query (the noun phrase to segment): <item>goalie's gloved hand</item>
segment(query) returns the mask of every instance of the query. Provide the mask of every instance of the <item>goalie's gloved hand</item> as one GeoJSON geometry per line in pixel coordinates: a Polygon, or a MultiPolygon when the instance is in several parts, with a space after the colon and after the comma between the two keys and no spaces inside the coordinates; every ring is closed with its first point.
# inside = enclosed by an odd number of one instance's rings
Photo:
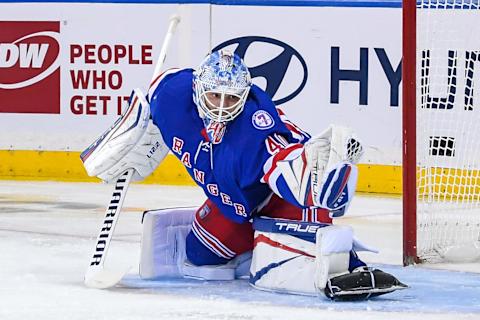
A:
{"type": "Polygon", "coordinates": [[[304,151],[307,161],[307,165],[311,173],[310,180],[313,206],[327,209],[334,211],[348,206],[355,190],[357,178],[357,169],[355,165],[359,161],[363,154],[363,147],[356,135],[351,128],[333,125],[331,125],[322,133],[311,138],[308,142],[304,144],[304,151]]]}
{"type": "Polygon", "coordinates": [[[401,289],[409,288],[408,286],[400,282],[397,278],[390,274],[378,269],[374,269],[367,267],[360,267],[349,273],[330,278],[324,290],[325,295],[329,298],[333,300],[349,301],[366,299],[395,291],[401,289]]]}
{"type": "Polygon", "coordinates": [[[114,182],[124,172],[129,169],[134,169],[132,181],[138,181],[143,179],[150,175],[164,159],[168,153],[169,149],[165,143],[159,129],[150,118],[150,106],[146,98],[139,89],[135,89],[132,93],[129,105],[125,112],[114,124],[109,130],[102,135],[81,154],[81,158],[85,168],[89,176],[96,176],[106,182],[114,182]]]}

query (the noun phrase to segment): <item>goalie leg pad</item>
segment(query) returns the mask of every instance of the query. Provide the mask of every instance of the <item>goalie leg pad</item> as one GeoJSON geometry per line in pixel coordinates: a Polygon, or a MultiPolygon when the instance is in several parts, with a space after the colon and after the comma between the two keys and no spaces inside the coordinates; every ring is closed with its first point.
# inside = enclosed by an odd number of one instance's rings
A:
{"type": "MultiPolygon", "coordinates": [[[[238,255],[234,255],[229,259],[221,259],[212,252],[200,242],[192,243],[191,239],[197,239],[192,228],[199,228],[193,221],[201,215],[205,218],[205,208],[211,202],[207,201],[200,209],[192,208],[181,208],[152,210],[144,213],[140,265],[140,274],[141,278],[150,280],[164,278],[172,278],[185,277],[204,280],[230,280],[247,277],[251,259],[251,250],[240,250],[238,255]],[[193,252],[200,255],[193,261],[202,265],[196,265],[187,259],[188,253],[192,256],[193,252]],[[218,259],[211,260],[212,255],[218,259]]],[[[226,230],[220,229],[216,231],[224,231],[232,239],[242,233],[237,232],[248,228],[232,222],[232,227],[240,227],[240,229],[229,229],[227,224],[226,230]]],[[[250,238],[243,233],[247,242],[239,245],[249,249],[250,238]]],[[[217,218],[205,226],[218,226],[217,218]]],[[[212,218],[216,216],[213,210],[206,215],[212,218]]]]}
{"type": "Polygon", "coordinates": [[[328,280],[327,285],[324,290],[326,296],[333,300],[347,301],[362,300],[388,293],[398,290],[408,288],[408,286],[402,283],[392,275],[381,270],[367,267],[361,267],[356,269],[352,272],[334,277],[328,280]]]}
{"type": "Polygon", "coordinates": [[[350,228],[323,224],[277,219],[271,219],[258,217],[254,219],[255,236],[252,263],[250,271],[250,282],[252,286],[262,290],[283,292],[307,295],[316,295],[323,290],[330,275],[348,272],[349,262],[349,252],[352,248],[352,232],[350,228]]]}
{"type": "Polygon", "coordinates": [[[172,209],[164,209],[145,211],[143,218],[143,227],[141,243],[140,272],[140,277],[144,279],[171,278],[182,277],[182,269],[185,259],[185,239],[190,230],[196,208],[174,208],[172,209]]]}
{"type": "Polygon", "coordinates": [[[250,272],[250,284],[255,288],[268,291],[283,292],[298,294],[312,295],[316,295],[316,290],[314,285],[315,263],[315,243],[309,242],[287,234],[273,233],[268,233],[260,231],[255,231],[255,244],[250,272]]]}

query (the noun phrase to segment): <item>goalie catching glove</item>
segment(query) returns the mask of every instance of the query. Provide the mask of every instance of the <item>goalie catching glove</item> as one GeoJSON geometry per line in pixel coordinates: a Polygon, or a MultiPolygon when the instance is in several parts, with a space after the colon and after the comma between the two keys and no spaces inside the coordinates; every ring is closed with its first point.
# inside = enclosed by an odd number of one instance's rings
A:
{"type": "MultiPolygon", "coordinates": [[[[319,207],[329,209],[335,217],[342,215],[353,197],[355,191],[357,179],[357,169],[355,165],[363,154],[363,147],[350,128],[331,125],[327,130],[313,137],[303,145],[302,152],[295,155],[293,153],[278,162],[277,167],[279,171],[275,176],[282,176],[296,202],[301,206],[308,207],[319,207]]],[[[271,178],[270,185],[275,182],[271,178]]]]}
{"type": "Polygon", "coordinates": [[[363,154],[363,148],[351,129],[345,127],[335,126],[331,126],[319,135],[314,137],[307,142],[304,147],[308,165],[311,173],[311,193],[312,201],[314,206],[326,208],[332,210],[339,210],[348,205],[355,191],[357,178],[357,169],[354,165],[358,162],[363,154]]]}
{"type": "Polygon", "coordinates": [[[133,181],[138,181],[143,179],[151,174],[165,157],[169,150],[164,142],[158,127],[155,126],[150,118],[150,106],[143,94],[139,89],[135,89],[132,93],[129,102],[129,106],[123,115],[116,121],[112,127],[108,130],[83,152],[80,157],[89,176],[95,176],[107,182],[111,182],[117,177],[128,169],[134,169],[133,181]]]}

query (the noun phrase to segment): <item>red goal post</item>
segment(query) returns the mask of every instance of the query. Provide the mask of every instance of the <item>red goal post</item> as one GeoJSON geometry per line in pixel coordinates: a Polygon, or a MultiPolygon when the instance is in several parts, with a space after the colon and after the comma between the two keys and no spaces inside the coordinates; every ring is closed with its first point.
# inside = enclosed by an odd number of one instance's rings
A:
{"type": "Polygon", "coordinates": [[[402,7],[402,102],[402,139],[403,183],[402,189],[403,193],[403,264],[407,265],[419,262],[416,249],[416,203],[417,199],[416,188],[416,0],[403,0],[402,7]]]}
{"type": "Polygon", "coordinates": [[[480,0],[403,0],[403,34],[402,38],[403,54],[402,67],[403,83],[403,261],[405,265],[424,262],[430,263],[443,262],[465,262],[480,261],[480,34],[480,0]]]}

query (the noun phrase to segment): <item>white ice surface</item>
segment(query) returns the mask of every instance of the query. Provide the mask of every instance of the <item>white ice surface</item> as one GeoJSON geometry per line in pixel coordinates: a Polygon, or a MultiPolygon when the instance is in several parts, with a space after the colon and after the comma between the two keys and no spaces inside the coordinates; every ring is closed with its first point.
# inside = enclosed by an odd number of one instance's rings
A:
{"type": "Polygon", "coordinates": [[[347,303],[331,302],[322,297],[304,297],[261,292],[250,287],[245,281],[205,283],[191,280],[150,282],[140,281],[136,275],[141,226],[140,222],[142,210],[172,206],[189,206],[202,204],[204,197],[199,189],[191,187],[132,185],[128,192],[107,260],[108,266],[121,268],[129,266],[134,267],[118,288],[106,290],[87,289],[83,283],[83,276],[112,191],[112,185],[86,183],[20,182],[0,181],[0,319],[46,319],[50,320],[101,319],[109,320],[138,319],[323,319],[333,320],[354,319],[364,320],[377,319],[401,320],[406,319],[480,319],[480,273],[480,264],[442,265],[435,268],[464,270],[464,272],[427,269],[423,267],[401,267],[401,199],[357,196],[352,203],[348,216],[336,221],[353,226],[358,238],[380,250],[380,254],[362,254],[362,259],[392,273],[409,285],[408,289],[365,302],[347,303]]]}

